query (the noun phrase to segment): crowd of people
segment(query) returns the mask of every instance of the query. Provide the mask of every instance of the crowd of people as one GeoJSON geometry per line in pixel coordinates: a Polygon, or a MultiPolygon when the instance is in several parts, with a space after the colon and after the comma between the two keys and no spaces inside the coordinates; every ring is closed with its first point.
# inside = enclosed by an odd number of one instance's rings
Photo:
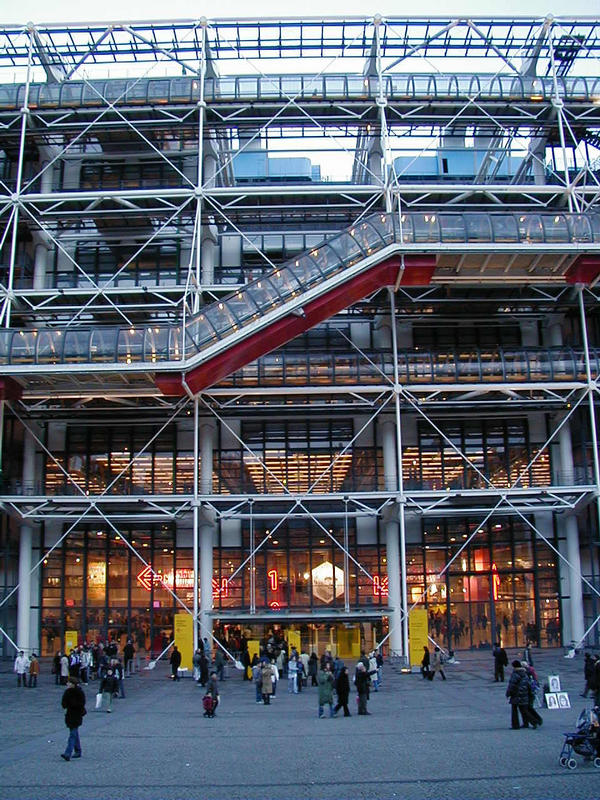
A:
{"type": "Polygon", "coordinates": [[[345,716],[351,716],[348,706],[352,682],[356,689],[359,715],[366,715],[370,713],[367,708],[371,690],[378,692],[381,684],[383,664],[383,659],[379,651],[372,651],[368,656],[363,650],[351,678],[349,669],[338,655],[334,658],[328,649],[320,659],[314,651],[309,655],[304,651],[299,653],[293,645],[288,658],[284,657],[285,648],[281,647],[277,656],[264,647],[262,655],[255,654],[251,663],[251,674],[255,687],[256,703],[270,705],[272,699],[277,697],[277,687],[280,680],[287,677],[287,691],[291,694],[298,694],[309,686],[318,688],[318,715],[321,719],[325,714],[325,707],[328,706],[329,716],[334,717],[342,708],[345,716]]]}

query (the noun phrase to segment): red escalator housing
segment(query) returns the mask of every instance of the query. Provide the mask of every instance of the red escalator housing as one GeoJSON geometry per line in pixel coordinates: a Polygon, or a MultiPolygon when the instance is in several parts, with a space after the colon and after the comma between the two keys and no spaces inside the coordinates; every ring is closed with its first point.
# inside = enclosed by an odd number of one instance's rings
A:
{"type": "MultiPolygon", "coordinates": [[[[429,285],[435,267],[435,255],[430,255],[404,257],[404,271],[400,274],[402,264],[400,256],[393,256],[303,306],[303,316],[290,314],[240,341],[227,350],[192,369],[185,376],[188,387],[195,394],[208,388],[247,364],[279,347],[318,324],[387,285],[395,285],[400,275],[399,285],[429,285]]],[[[165,373],[156,375],[155,382],[164,395],[182,395],[183,391],[180,374],[165,373]]]]}

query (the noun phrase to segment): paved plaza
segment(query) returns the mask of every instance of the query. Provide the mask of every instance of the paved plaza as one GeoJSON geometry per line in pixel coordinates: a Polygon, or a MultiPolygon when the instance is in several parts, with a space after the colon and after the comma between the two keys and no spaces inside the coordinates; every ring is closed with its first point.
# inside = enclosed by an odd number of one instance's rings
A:
{"type": "Polygon", "coordinates": [[[599,798],[600,770],[578,758],[579,766],[570,772],[557,764],[564,732],[572,728],[580,709],[590,704],[578,696],[582,689],[583,656],[565,660],[562,650],[533,652],[540,678],[557,673],[573,704],[572,710],[543,711],[544,726],[536,730],[510,731],[510,709],[504,696],[505,684],[493,683],[491,652],[459,653],[460,664],[447,666],[448,680],[423,681],[419,674],[400,675],[386,665],[382,690],[370,699],[371,716],[357,717],[354,703],[352,718],[317,719],[317,689],[309,688],[299,695],[289,695],[284,680],[270,706],[256,705],[254,687],[233,670],[222,686],[222,703],[214,720],[202,718],[202,691],[188,678],[172,684],[165,664],[126,679],[127,699],[114,701],[112,714],[93,712],[97,682],[85,687],[89,712],[81,729],[83,759],[66,763],[59,758],[68,737],[60,706],[62,688],[56,687],[45,663],[38,689],[19,689],[7,663],[0,677],[1,712],[0,789],[1,800],[118,800],[246,799],[279,800],[358,798],[454,799],[485,798],[599,798]]]}

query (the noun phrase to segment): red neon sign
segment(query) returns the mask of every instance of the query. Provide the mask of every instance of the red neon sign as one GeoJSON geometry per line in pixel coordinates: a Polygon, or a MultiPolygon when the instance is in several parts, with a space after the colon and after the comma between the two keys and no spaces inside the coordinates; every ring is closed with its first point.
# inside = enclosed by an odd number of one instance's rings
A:
{"type": "Polygon", "coordinates": [[[498,600],[499,595],[500,579],[498,573],[497,567],[495,563],[492,563],[492,592],[494,600],[498,600]]]}
{"type": "Polygon", "coordinates": [[[275,609],[273,610],[278,610],[281,608],[279,603],[277,601],[273,601],[269,603],[270,608],[275,609]]]}
{"type": "MultiPolygon", "coordinates": [[[[150,591],[153,584],[155,588],[160,587],[166,588],[173,591],[176,582],[176,589],[193,589],[194,585],[194,573],[192,569],[182,568],[176,570],[175,579],[172,571],[164,573],[153,573],[151,566],[147,566],[137,575],[137,579],[144,589],[150,591]]],[[[212,590],[213,598],[224,597],[228,597],[229,593],[229,582],[226,578],[222,578],[220,585],[217,579],[212,578],[212,590]]]]}
{"type": "Polygon", "coordinates": [[[388,576],[381,577],[378,575],[373,575],[373,596],[387,597],[389,596],[388,583],[388,576]]]}
{"type": "Polygon", "coordinates": [[[278,572],[276,569],[272,569],[267,572],[270,584],[270,590],[274,592],[278,590],[278,572]]]}

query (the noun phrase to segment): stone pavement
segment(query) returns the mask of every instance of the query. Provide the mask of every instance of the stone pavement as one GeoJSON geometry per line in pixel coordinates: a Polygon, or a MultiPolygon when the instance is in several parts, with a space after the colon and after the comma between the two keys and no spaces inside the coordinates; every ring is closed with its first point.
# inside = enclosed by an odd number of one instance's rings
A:
{"type": "Polygon", "coordinates": [[[371,697],[369,717],[358,717],[352,695],[351,718],[317,719],[317,690],[309,688],[299,695],[288,695],[285,680],[271,706],[256,705],[254,687],[232,669],[222,687],[222,703],[214,720],[202,718],[202,691],[188,677],[175,684],[168,680],[166,664],[126,679],[127,699],[113,701],[113,714],[93,712],[97,683],[85,688],[89,709],[81,730],[83,759],[66,763],[59,758],[68,737],[60,706],[61,688],[55,687],[45,664],[38,689],[19,689],[11,672],[0,674],[0,800],[217,800],[316,800],[401,798],[405,800],[493,798],[595,800],[600,796],[600,770],[580,760],[576,770],[562,769],[557,762],[565,731],[572,729],[580,710],[590,703],[579,697],[582,686],[583,656],[565,660],[562,650],[533,651],[539,677],[557,673],[574,706],[571,710],[543,711],[544,725],[536,730],[510,731],[510,709],[504,696],[505,684],[493,683],[491,652],[457,653],[460,664],[447,666],[448,680],[423,681],[419,674],[399,675],[386,664],[382,690],[371,697]]]}

